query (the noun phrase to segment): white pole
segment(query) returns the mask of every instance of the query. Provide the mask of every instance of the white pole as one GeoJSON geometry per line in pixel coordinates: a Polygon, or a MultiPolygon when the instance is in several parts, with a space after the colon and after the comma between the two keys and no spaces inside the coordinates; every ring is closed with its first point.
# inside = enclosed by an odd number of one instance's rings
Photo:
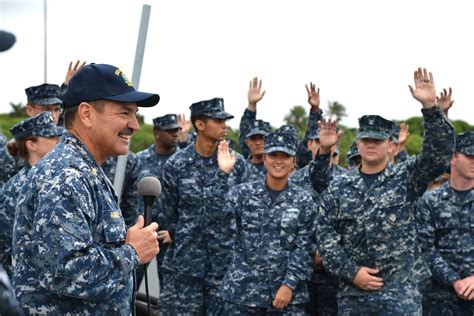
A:
{"type": "Polygon", "coordinates": [[[44,83],[47,83],[47,0],[44,0],[43,2],[44,16],[44,83]]]}
{"type": "MultiPolygon", "coordinates": [[[[134,86],[138,91],[145,48],[151,8],[151,6],[145,4],[142,8],[142,12],[139,31],[134,63],[131,81],[134,86]]],[[[118,156],[116,170],[114,178],[114,188],[120,201],[123,188],[123,184],[125,177],[126,166],[127,160],[127,155],[118,156]]]]}

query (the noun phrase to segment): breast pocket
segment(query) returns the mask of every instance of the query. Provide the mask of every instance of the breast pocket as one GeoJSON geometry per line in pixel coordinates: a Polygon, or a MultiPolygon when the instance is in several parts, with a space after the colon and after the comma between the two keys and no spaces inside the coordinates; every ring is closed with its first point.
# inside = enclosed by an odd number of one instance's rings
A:
{"type": "Polygon", "coordinates": [[[122,216],[120,211],[104,211],[103,226],[104,238],[107,243],[119,243],[125,240],[126,233],[125,224],[122,216]]]}
{"type": "Polygon", "coordinates": [[[296,248],[296,242],[295,244],[297,234],[299,217],[300,213],[299,209],[293,208],[284,210],[280,224],[281,228],[280,239],[280,243],[283,249],[288,250],[292,250],[296,248]]]}
{"type": "MultiPolygon", "coordinates": [[[[436,240],[437,248],[441,251],[449,249],[457,248],[457,243],[458,237],[460,233],[461,225],[458,215],[454,213],[448,212],[442,212],[435,218],[436,236],[436,240]]],[[[474,219],[471,215],[471,220],[474,219]]]]}

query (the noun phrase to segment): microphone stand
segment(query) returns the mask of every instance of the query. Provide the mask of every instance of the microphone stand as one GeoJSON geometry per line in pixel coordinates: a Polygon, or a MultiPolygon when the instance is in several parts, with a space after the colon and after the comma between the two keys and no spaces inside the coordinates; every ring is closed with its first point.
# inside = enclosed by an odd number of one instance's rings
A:
{"type": "MultiPolygon", "coordinates": [[[[145,205],[144,214],[145,227],[151,224],[152,218],[152,206],[154,202],[155,198],[155,196],[143,196],[144,204],[145,205]]],[[[148,280],[148,276],[147,271],[149,263],[145,263],[145,271],[144,275],[145,281],[145,289],[148,312],[148,315],[151,316],[151,307],[149,291],[148,280]]]]}

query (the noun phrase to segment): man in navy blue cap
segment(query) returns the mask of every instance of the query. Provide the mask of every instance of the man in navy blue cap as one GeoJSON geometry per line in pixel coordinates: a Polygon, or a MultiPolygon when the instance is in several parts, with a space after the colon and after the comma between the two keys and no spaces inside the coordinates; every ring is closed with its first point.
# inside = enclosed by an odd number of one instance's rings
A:
{"type": "Polygon", "coordinates": [[[225,140],[227,133],[226,121],[234,117],[225,111],[223,98],[215,98],[191,104],[191,120],[197,134],[195,143],[177,152],[166,162],[162,175],[163,192],[160,201],[167,228],[173,240],[166,253],[163,266],[166,270],[164,277],[164,287],[160,294],[160,312],[166,315],[174,315],[185,314],[202,315],[207,312],[211,312],[212,307],[218,305],[217,291],[230,259],[231,244],[226,242],[224,230],[228,227],[223,222],[216,220],[226,203],[228,191],[232,186],[247,181],[247,163],[242,156],[234,152],[229,151],[228,144],[225,140]]]}
{"type": "Polygon", "coordinates": [[[144,227],[144,220],[141,215],[136,224],[126,231],[124,221],[113,186],[99,166],[109,157],[127,154],[131,135],[140,128],[135,115],[139,107],[155,106],[159,100],[159,95],[136,91],[122,71],[114,66],[102,64],[91,64],[84,67],[73,76],[64,97],[65,105],[65,125],[68,131],[63,134],[60,144],[29,171],[30,181],[23,187],[18,201],[16,222],[13,239],[14,277],[14,291],[22,307],[27,314],[112,314],[129,315],[133,313],[134,303],[134,272],[139,265],[151,261],[159,251],[156,229],[157,222],[144,227]]]}

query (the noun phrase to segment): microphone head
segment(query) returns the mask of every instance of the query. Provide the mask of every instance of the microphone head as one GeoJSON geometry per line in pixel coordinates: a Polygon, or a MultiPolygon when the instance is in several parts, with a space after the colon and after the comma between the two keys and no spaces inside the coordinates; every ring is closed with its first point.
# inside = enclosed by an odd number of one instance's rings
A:
{"type": "Polygon", "coordinates": [[[161,193],[161,184],[159,180],[157,178],[149,176],[150,177],[146,177],[142,178],[138,184],[138,192],[140,196],[151,196],[155,197],[160,195],[161,193]]]}

